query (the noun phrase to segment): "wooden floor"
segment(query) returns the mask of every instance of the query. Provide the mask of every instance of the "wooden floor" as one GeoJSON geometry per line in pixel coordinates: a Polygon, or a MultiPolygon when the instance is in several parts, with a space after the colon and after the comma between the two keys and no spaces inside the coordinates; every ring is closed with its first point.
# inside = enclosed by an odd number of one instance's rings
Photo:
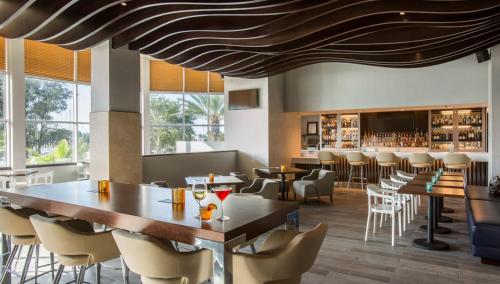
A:
{"type": "MultiPolygon", "coordinates": [[[[417,237],[424,237],[425,233],[418,228],[425,222],[426,199],[422,200],[420,212],[401,237],[396,237],[396,247],[390,245],[390,227],[389,222],[374,235],[370,232],[368,243],[364,243],[364,233],[366,222],[367,206],[366,193],[358,189],[335,189],[333,205],[326,197],[320,202],[312,200],[305,204],[301,204],[300,215],[301,230],[306,230],[321,222],[325,223],[330,227],[316,262],[310,271],[304,274],[302,283],[416,283],[420,284],[431,283],[500,283],[500,267],[481,265],[478,257],[471,257],[464,204],[463,200],[445,200],[446,206],[454,208],[457,213],[447,214],[457,221],[445,225],[454,231],[451,235],[437,236],[451,245],[451,251],[439,252],[419,249],[412,244],[412,240],[417,237]]],[[[103,268],[101,283],[122,283],[121,271],[103,268]]],[[[94,269],[87,272],[85,281],[95,283],[94,269]]],[[[60,283],[71,281],[73,276],[69,268],[60,283]]],[[[46,276],[39,279],[38,283],[50,283],[50,277],[46,276]]],[[[139,283],[138,275],[131,275],[131,283],[139,283]]],[[[107,265],[119,267],[119,261],[113,261],[107,265]]],[[[18,279],[14,278],[12,283],[17,283],[18,279]]],[[[23,266],[21,262],[18,269],[23,266]]]]}

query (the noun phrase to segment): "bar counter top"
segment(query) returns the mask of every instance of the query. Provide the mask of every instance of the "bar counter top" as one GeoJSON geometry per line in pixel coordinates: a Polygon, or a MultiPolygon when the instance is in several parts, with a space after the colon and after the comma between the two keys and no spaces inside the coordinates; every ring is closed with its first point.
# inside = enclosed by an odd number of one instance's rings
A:
{"type": "MultiPolygon", "coordinates": [[[[397,156],[401,158],[408,158],[411,154],[416,152],[423,153],[429,153],[433,157],[438,160],[442,159],[450,152],[436,152],[428,151],[427,148],[405,148],[403,151],[399,148],[369,148],[361,150],[364,154],[374,159],[378,152],[393,152],[397,156]]],[[[291,162],[293,164],[319,164],[319,160],[317,158],[317,154],[320,150],[301,150],[302,157],[292,157],[291,162]]],[[[488,152],[459,152],[464,153],[473,161],[480,162],[488,162],[488,152]]],[[[325,151],[331,151],[337,155],[345,155],[346,152],[353,151],[358,151],[360,150],[340,149],[325,149],[325,151]]]]}

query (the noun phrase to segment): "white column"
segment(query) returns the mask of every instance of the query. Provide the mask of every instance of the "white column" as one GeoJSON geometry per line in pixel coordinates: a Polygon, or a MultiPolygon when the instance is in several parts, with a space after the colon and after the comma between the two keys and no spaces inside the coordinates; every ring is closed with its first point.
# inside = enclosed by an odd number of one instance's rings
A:
{"type": "Polygon", "coordinates": [[[150,121],[150,110],[149,112],[150,104],[150,60],[146,57],[142,56],[141,59],[141,110],[142,115],[143,147],[143,154],[150,154],[150,132],[151,128],[150,121]]]}
{"type": "Polygon", "coordinates": [[[8,94],[8,107],[9,105],[8,114],[10,117],[10,126],[8,130],[10,133],[10,143],[11,151],[9,151],[9,156],[10,164],[13,169],[21,169],[26,167],[25,140],[25,131],[26,127],[25,122],[25,94],[24,71],[24,40],[20,39],[6,39],[7,51],[6,55],[7,61],[7,81],[9,93],[8,94]]]}
{"type": "Polygon", "coordinates": [[[500,174],[500,44],[491,49],[491,60],[488,62],[489,66],[488,82],[489,84],[488,88],[489,92],[488,99],[488,139],[489,159],[488,174],[489,178],[500,174]]]}
{"type": "Polygon", "coordinates": [[[142,182],[142,158],[141,135],[140,96],[140,59],[139,52],[129,50],[125,47],[116,49],[111,48],[111,43],[108,41],[92,48],[92,60],[91,75],[92,95],[90,121],[90,168],[91,178],[95,180],[102,179],[108,179],[115,182],[137,184],[142,182]]]}

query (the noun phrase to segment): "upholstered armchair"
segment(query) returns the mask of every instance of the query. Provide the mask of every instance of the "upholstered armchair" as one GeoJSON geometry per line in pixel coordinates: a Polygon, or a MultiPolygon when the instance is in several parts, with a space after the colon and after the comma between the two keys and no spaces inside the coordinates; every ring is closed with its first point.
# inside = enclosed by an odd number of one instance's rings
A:
{"type": "Polygon", "coordinates": [[[274,231],[264,242],[260,250],[256,254],[234,253],[231,258],[232,262],[230,268],[233,273],[233,283],[238,284],[279,283],[300,283],[302,274],[308,271],[313,265],[328,229],[325,224],[319,224],[313,229],[307,232],[290,231],[282,230],[274,231]]]}
{"type": "Polygon", "coordinates": [[[318,197],[318,199],[322,196],[329,196],[332,203],[333,201],[333,192],[334,188],[335,176],[332,171],[314,169],[309,175],[305,176],[300,180],[293,183],[293,187],[295,195],[303,198],[306,203],[308,197],[318,197]]]}
{"type": "Polygon", "coordinates": [[[256,178],[250,186],[241,189],[240,193],[249,194],[259,195],[266,199],[277,199],[279,192],[279,182],[270,179],[262,178],[256,178]]]}

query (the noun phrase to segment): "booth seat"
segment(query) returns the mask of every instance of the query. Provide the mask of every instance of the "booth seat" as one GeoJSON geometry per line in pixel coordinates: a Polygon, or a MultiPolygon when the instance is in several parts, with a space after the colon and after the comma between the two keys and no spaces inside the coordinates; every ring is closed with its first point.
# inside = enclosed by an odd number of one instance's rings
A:
{"type": "Polygon", "coordinates": [[[500,265],[500,237],[500,197],[490,195],[487,187],[473,186],[469,186],[465,192],[465,199],[470,237],[473,255],[480,257],[483,263],[500,265]]]}

